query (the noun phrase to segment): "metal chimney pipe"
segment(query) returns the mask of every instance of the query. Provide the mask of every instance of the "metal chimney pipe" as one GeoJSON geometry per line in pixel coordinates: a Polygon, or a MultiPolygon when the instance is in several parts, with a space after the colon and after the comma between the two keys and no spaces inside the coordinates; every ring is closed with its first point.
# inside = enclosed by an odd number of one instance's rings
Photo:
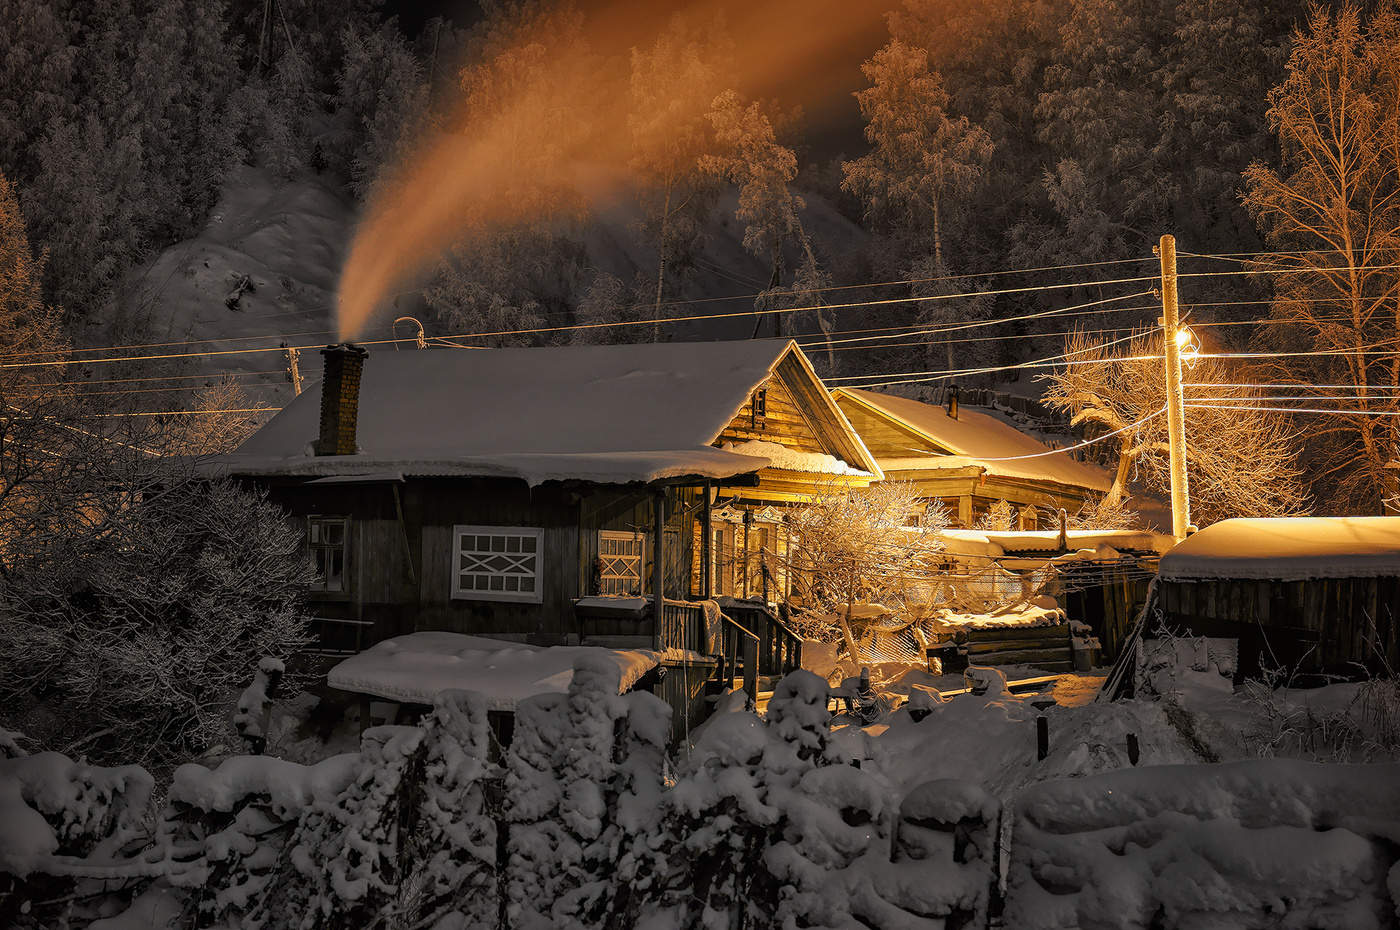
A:
{"type": "Polygon", "coordinates": [[[357,427],[359,391],[364,361],[368,354],[364,348],[352,343],[343,343],[322,348],[324,374],[321,387],[320,428],[315,448],[316,455],[354,455],[357,450],[357,427]]]}

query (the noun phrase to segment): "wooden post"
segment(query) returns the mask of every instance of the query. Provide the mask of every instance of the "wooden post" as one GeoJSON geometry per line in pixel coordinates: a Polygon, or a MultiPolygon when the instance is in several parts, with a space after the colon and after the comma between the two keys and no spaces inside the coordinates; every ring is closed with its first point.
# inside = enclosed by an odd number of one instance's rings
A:
{"type": "Polygon", "coordinates": [[[711,489],[710,481],[706,481],[703,487],[701,556],[702,561],[701,580],[701,598],[707,600],[713,598],[713,575],[714,561],[712,548],[713,544],[711,489]]]}
{"type": "Polygon", "coordinates": [[[653,646],[658,652],[664,648],[662,640],[664,617],[664,578],[665,566],[664,561],[665,493],[664,489],[657,489],[653,495],[653,563],[652,570],[654,633],[653,646]]]}
{"type": "Polygon", "coordinates": [[[1174,536],[1180,541],[1186,537],[1190,521],[1183,396],[1180,351],[1184,339],[1189,338],[1189,333],[1180,329],[1178,307],[1176,253],[1174,236],[1162,235],[1158,248],[1161,270],[1163,313],[1162,319],[1165,354],[1171,502],[1174,536]]]}
{"type": "Polygon", "coordinates": [[[741,597],[747,600],[749,593],[749,529],[752,522],[752,510],[746,509],[743,515],[743,540],[741,568],[742,583],[741,590],[741,597]]]}

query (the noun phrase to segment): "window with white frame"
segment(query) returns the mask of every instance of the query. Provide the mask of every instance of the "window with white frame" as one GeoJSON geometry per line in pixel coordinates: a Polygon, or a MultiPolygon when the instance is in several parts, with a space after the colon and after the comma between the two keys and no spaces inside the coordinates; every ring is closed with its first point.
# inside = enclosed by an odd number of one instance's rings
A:
{"type": "Polygon", "coordinates": [[[528,527],[480,526],[459,526],[454,526],[452,597],[478,600],[542,602],[542,529],[528,527]]]}
{"type": "Polygon", "coordinates": [[[331,517],[313,516],[308,518],[308,540],[315,576],[311,586],[313,590],[335,593],[346,592],[346,554],[349,518],[345,517],[331,517]]]}
{"type": "Polygon", "coordinates": [[[599,557],[601,561],[600,595],[639,595],[644,593],[644,568],[647,533],[603,530],[599,532],[599,557]]]}

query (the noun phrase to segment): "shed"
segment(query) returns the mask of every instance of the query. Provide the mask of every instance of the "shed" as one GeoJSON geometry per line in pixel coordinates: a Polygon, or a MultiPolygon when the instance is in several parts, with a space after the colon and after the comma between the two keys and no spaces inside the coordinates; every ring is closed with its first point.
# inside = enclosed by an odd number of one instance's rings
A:
{"type": "Polygon", "coordinates": [[[1359,671],[1358,664],[1375,672],[1400,668],[1400,642],[1395,615],[1400,602],[1400,518],[1394,517],[1234,518],[1211,525],[1184,540],[1161,558],[1158,600],[1167,624],[1200,635],[1239,638],[1241,675],[1257,674],[1261,666],[1342,673],[1359,671]]]}

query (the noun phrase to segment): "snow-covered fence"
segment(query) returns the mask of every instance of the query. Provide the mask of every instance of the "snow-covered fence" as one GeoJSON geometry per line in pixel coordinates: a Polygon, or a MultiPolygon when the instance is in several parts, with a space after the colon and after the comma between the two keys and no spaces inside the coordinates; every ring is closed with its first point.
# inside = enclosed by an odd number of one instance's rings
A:
{"type": "MultiPolygon", "coordinates": [[[[213,769],[191,764],[177,770],[153,840],[126,853],[85,840],[68,848],[102,855],[86,862],[93,876],[125,875],[126,885],[66,920],[76,927],[129,905],[128,920],[178,930],[215,926],[253,930],[325,930],[373,926],[503,930],[550,927],[571,930],[647,927],[781,926],[984,927],[995,881],[997,802],[975,786],[948,781],[925,784],[901,798],[878,774],[860,769],[830,737],[824,680],[803,671],[778,683],[765,720],[745,711],[720,714],[706,727],[677,773],[666,755],[670,711],[664,701],[645,693],[617,694],[617,667],[582,661],[566,694],[543,695],[520,702],[515,737],[502,762],[491,762],[486,701],[474,693],[446,692],[420,727],[371,727],[359,751],[307,766],[261,756],[234,756],[213,769]]],[[[95,785],[125,784],[142,804],[150,779],[134,769],[87,778],[95,785]]],[[[23,777],[10,800],[33,815],[67,808],[40,798],[23,777]]],[[[123,839],[111,810],[77,833],[123,839]]],[[[51,860],[17,860],[8,831],[0,829],[0,856],[42,873],[51,860]]],[[[75,764],[59,758],[28,765],[73,778],[75,764]]],[[[0,882],[0,909],[11,900],[0,882]]]]}
{"type": "Polygon", "coordinates": [[[257,904],[273,880],[279,861],[300,819],[315,803],[332,801],[348,786],[360,763],[359,754],[343,754],[309,766],[261,756],[236,756],[211,769],[195,764],[186,764],[175,771],[167,805],[160,821],[156,843],[166,881],[174,888],[187,889],[188,903],[202,927],[237,920],[257,904]]]}
{"type": "Polygon", "coordinates": [[[73,760],[55,751],[0,759],[0,927],[20,926],[21,914],[38,921],[53,918],[52,908],[65,908],[76,879],[82,877],[84,864],[93,859],[105,861],[117,857],[122,845],[137,835],[154,785],[148,772],[136,766],[100,767],[73,760]]]}
{"type": "Polygon", "coordinates": [[[1400,765],[1336,765],[1273,759],[1208,766],[1166,766],[1126,770],[1087,778],[1050,781],[1030,788],[1019,797],[1011,851],[1006,926],[1027,930],[1177,927],[1394,927],[1400,920],[1400,765]]]}

